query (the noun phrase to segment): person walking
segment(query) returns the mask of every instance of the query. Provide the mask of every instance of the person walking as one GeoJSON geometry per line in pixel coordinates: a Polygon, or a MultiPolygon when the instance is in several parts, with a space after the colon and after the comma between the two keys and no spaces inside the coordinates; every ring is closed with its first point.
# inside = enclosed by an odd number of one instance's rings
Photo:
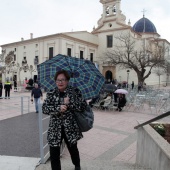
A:
{"type": "Polygon", "coordinates": [[[0,81],[0,99],[2,99],[2,94],[3,86],[2,81],[0,81]]]}
{"type": "Polygon", "coordinates": [[[132,82],[131,86],[133,91],[134,88],[134,81],[132,81],[132,82]]]}
{"type": "Polygon", "coordinates": [[[79,128],[74,114],[75,111],[82,112],[84,111],[87,105],[86,100],[82,97],[82,93],[79,89],[68,85],[69,84],[70,76],[67,71],[63,70],[59,70],[61,71],[56,72],[54,79],[56,83],[56,87],[48,92],[47,95],[46,99],[44,101],[42,106],[42,110],[43,114],[51,115],[50,116],[49,126],[47,138],[50,149],[50,154],[51,166],[52,170],[61,170],[60,153],[60,148],[62,140],[64,139],[71,157],[72,162],[75,166],[75,170],[81,170],[80,161],[79,151],[77,145],[77,141],[83,137],[82,133],[79,128]]]}
{"type": "Polygon", "coordinates": [[[14,80],[14,92],[17,92],[17,82],[18,81],[14,80]]]}
{"type": "Polygon", "coordinates": [[[119,110],[119,112],[123,110],[122,109],[125,105],[127,101],[126,100],[125,94],[119,94],[118,101],[118,106],[116,110],[119,110]]]}
{"type": "Polygon", "coordinates": [[[32,90],[31,95],[31,99],[33,103],[33,97],[34,99],[36,113],[38,113],[39,108],[38,107],[39,103],[40,105],[40,96],[42,100],[43,99],[43,95],[41,90],[38,86],[38,84],[35,84],[33,89],[32,90]]]}
{"type": "Polygon", "coordinates": [[[10,80],[7,80],[4,85],[5,93],[5,99],[7,99],[7,96],[9,100],[10,98],[10,91],[12,88],[12,86],[10,82],[8,81],[10,80]]]}
{"type": "Polygon", "coordinates": [[[139,82],[138,85],[138,92],[142,90],[142,82],[139,82]]]}

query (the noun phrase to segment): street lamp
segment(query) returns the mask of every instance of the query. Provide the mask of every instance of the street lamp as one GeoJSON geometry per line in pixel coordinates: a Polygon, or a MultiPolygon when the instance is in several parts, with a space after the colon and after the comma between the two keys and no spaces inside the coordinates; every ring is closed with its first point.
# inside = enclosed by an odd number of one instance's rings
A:
{"type": "Polygon", "coordinates": [[[119,76],[119,80],[121,83],[121,76],[119,76]]]}
{"type": "Polygon", "coordinates": [[[127,89],[128,87],[129,74],[130,70],[127,70],[127,89]]]}

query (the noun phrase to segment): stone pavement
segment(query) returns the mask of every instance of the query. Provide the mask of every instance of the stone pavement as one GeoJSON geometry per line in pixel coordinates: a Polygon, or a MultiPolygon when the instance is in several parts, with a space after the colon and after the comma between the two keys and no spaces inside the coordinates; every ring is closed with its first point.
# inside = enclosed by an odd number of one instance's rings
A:
{"type": "MultiPolygon", "coordinates": [[[[137,132],[134,128],[137,124],[137,120],[144,121],[148,120],[156,116],[143,113],[137,113],[122,111],[123,112],[113,111],[94,111],[95,119],[94,128],[88,132],[84,133],[84,138],[79,141],[78,144],[81,160],[82,170],[115,170],[120,169],[118,170],[138,169],[142,170],[147,168],[138,167],[135,163],[136,157],[136,148],[137,132]]],[[[73,170],[74,166],[72,165],[70,157],[67,149],[66,149],[61,159],[63,170],[73,170]]],[[[50,169],[50,160],[46,164],[42,164],[35,169],[37,170],[46,170],[50,169]]]]}
{"type": "MultiPolygon", "coordinates": [[[[100,111],[94,110],[95,121],[94,124],[94,128],[88,132],[84,133],[84,138],[79,141],[78,144],[81,160],[82,170],[114,170],[121,169],[119,170],[138,169],[147,169],[135,166],[136,152],[136,148],[137,132],[133,127],[137,125],[137,121],[145,121],[150,119],[156,116],[155,114],[150,114],[150,112],[142,109],[141,112],[136,112],[123,110],[122,112],[114,111],[100,111]]],[[[50,160],[45,164],[38,164],[40,159],[38,158],[16,157],[4,155],[0,155],[0,170],[45,170],[50,169],[50,160]]],[[[61,161],[63,170],[69,170],[74,169],[67,149],[66,148],[62,156],[61,161]]],[[[7,118],[18,115],[21,113],[16,113],[15,111],[11,112],[9,117],[5,110],[0,110],[0,116],[1,120],[7,118]]],[[[31,94],[25,91],[24,93],[12,93],[11,97],[12,96],[21,96],[23,95],[28,96],[31,94]]],[[[170,120],[169,118],[164,118],[166,119],[160,120],[167,122],[170,120]]],[[[8,100],[2,99],[1,98],[0,103],[5,102],[8,100]]],[[[31,112],[35,108],[31,104],[31,112]]],[[[12,107],[12,104],[9,105],[12,107]]]]}

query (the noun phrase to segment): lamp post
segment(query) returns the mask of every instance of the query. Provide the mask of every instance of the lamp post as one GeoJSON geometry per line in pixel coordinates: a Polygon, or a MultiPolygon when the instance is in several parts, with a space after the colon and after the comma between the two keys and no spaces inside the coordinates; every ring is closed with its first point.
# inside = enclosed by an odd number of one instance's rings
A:
{"type": "Polygon", "coordinates": [[[121,83],[121,76],[119,76],[119,80],[121,83]]]}
{"type": "Polygon", "coordinates": [[[127,89],[128,87],[129,74],[130,70],[127,70],[127,89]]]}

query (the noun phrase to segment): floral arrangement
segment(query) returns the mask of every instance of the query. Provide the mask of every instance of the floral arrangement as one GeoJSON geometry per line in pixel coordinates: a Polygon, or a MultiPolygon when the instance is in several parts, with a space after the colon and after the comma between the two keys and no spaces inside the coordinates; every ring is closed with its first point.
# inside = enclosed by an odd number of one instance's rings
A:
{"type": "Polygon", "coordinates": [[[162,136],[164,136],[166,132],[165,126],[162,124],[157,124],[152,127],[162,136]]]}

